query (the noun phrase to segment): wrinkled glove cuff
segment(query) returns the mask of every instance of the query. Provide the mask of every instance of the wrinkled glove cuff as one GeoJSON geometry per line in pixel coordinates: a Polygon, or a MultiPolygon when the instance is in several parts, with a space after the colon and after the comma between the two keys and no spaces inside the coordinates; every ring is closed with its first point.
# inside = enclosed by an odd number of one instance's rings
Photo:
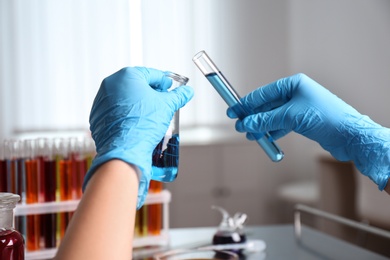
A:
{"type": "Polygon", "coordinates": [[[138,163],[130,159],[132,156],[124,156],[124,154],[128,154],[123,151],[113,150],[102,155],[98,155],[93,159],[91,167],[88,170],[84,179],[82,188],[83,192],[84,192],[89,181],[98,168],[103,164],[111,160],[117,159],[125,162],[132,166],[136,171],[139,182],[139,187],[137,205],[138,210],[143,204],[146,198],[148,187],[149,189],[149,182],[143,173],[151,172],[151,166],[149,167],[142,166],[138,163]]]}
{"type": "Polygon", "coordinates": [[[364,117],[359,124],[354,126],[350,133],[353,133],[354,138],[350,139],[349,150],[348,152],[358,170],[364,175],[365,175],[378,185],[379,190],[383,190],[386,186],[390,177],[390,129],[380,126],[382,125],[377,124],[367,117],[364,117]]]}

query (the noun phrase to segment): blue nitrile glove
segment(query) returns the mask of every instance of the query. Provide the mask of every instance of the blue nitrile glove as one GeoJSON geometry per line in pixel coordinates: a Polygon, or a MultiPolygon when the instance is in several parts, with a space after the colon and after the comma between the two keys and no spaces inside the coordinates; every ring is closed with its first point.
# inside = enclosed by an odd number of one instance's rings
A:
{"type": "MultiPolygon", "coordinates": [[[[279,139],[288,133],[294,131],[317,142],[337,159],[341,161],[353,161],[359,170],[377,184],[380,190],[384,189],[390,176],[390,130],[374,122],[368,117],[363,115],[319,84],[304,74],[299,74],[286,78],[284,78],[255,90],[241,99],[244,105],[256,114],[248,116],[241,121],[237,120],[236,129],[240,132],[269,132],[275,139],[279,139]]],[[[227,112],[229,117],[236,118],[234,111],[229,108],[227,112]]],[[[248,134],[247,139],[252,139],[248,134]]]]}
{"type": "Polygon", "coordinates": [[[100,165],[112,159],[119,159],[138,167],[140,180],[137,205],[137,209],[142,206],[148,191],[149,184],[151,179],[152,153],[154,149],[164,136],[175,112],[186,104],[193,97],[193,89],[189,86],[181,86],[167,93],[167,89],[171,86],[172,80],[164,76],[164,72],[155,69],[140,67],[127,67],[104,79],[94,100],[90,115],[90,128],[96,147],[97,154],[93,161],[91,166],[86,175],[83,185],[83,191],[91,177],[100,165]]]}

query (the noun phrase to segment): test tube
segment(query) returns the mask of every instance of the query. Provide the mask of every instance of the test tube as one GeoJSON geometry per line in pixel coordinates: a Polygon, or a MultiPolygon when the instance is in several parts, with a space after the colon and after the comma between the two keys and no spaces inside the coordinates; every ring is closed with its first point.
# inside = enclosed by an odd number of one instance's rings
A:
{"type": "MultiPolygon", "coordinates": [[[[48,138],[43,138],[39,140],[40,142],[40,149],[41,171],[42,169],[41,176],[44,178],[41,178],[41,186],[43,194],[42,198],[44,202],[51,202],[56,201],[56,161],[54,157],[53,144],[53,140],[48,138]]],[[[41,235],[43,238],[43,248],[54,248],[57,246],[56,237],[56,233],[57,217],[56,213],[41,214],[41,235]]]]}
{"type": "Polygon", "coordinates": [[[83,140],[78,140],[75,147],[75,151],[74,154],[76,155],[75,160],[75,175],[72,183],[76,183],[74,188],[76,193],[74,198],[72,199],[80,199],[82,196],[82,186],[85,174],[87,171],[87,157],[85,148],[85,141],[83,140]]]}
{"type": "MultiPolygon", "coordinates": [[[[71,185],[71,180],[72,174],[71,169],[71,163],[69,151],[70,151],[70,138],[60,138],[55,140],[54,139],[55,145],[54,144],[55,151],[57,176],[57,188],[59,191],[58,195],[57,200],[62,201],[72,200],[71,185]]],[[[68,224],[69,220],[69,216],[68,212],[58,212],[57,215],[57,243],[59,244],[64,236],[66,228],[68,224]]]]}
{"type": "Polygon", "coordinates": [[[70,141],[69,145],[70,145],[68,154],[70,162],[69,187],[69,194],[71,199],[78,199],[79,185],[78,163],[79,160],[80,162],[80,158],[82,155],[81,146],[79,145],[79,141],[77,137],[72,137],[68,140],[70,141]]]}
{"type": "MultiPolygon", "coordinates": [[[[214,63],[210,58],[205,51],[201,51],[193,57],[193,61],[199,69],[227,104],[230,107],[234,110],[238,117],[238,118],[242,119],[251,114],[254,114],[245,107],[243,105],[238,94],[214,63]]],[[[256,133],[252,133],[252,135],[260,146],[265,152],[272,161],[277,162],[281,160],[284,156],[283,152],[275,142],[272,137],[269,133],[265,132],[260,134],[256,133]]]]}
{"type": "MultiPolygon", "coordinates": [[[[28,204],[39,203],[38,199],[39,189],[38,190],[39,181],[38,177],[39,171],[37,152],[38,145],[36,139],[29,139],[24,141],[24,146],[26,158],[25,157],[26,180],[26,203],[28,204]]],[[[27,215],[27,231],[26,229],[27,242],[26,243],[28,251],[34,251],[40,249],[40,215],[27,215]]]]}
{"type": "Polygon", "coordinates": [[[7,190],[7,172],[6,161],[3,153],[4,147],[5,146],[1,144],[0,147],[0,192],[6,192],[7,190]]]}
{"type": "Polygon", "coordinates": [[[4,157],[6,161],[7,183],[7,192],[17,194],[17,172],[18,166],[17,168],[18,148],[18,144],[19,144],[17,140],[5,140],[4,143],[4,157]]]}
{"type": "Polygon", "coordinates": [[[84,137],[83,144],[84,155],[86,162],[86,170],[84,174],[83,179],[88,169],[91,167],[93,158],[95,157],[96,153],[95,143],[91,137],[86,137],[85,139],[84,137]]]}
{"type": "Polygon", "coordinates": [[[138,237],[143,237],[148,235],[148,207],[147,205],[143,205],[136,213],[135,224],[135,236],[138,237]]]}
{"type": "MultiPolygon", "coordinates": [[[[148,209],[148,231],[149,235],[160,235],[162,228],[162,213],[163,207],[162,203],[158,203],[154,204],[147,205],[148,209]]],[[[151,180],[150,183],[149,189],[149,193],[153,193],[156,194],[161,193],[163,189],[163,183],[158,181],[151,180]]]]}

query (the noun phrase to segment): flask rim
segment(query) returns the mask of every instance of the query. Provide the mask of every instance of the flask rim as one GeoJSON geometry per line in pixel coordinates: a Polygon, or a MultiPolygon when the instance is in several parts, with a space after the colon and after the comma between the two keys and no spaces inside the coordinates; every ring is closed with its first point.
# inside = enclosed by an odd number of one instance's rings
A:
{"type": "Polygon", "coordinates": [[[179,74],[173,72],[167,71],[166,73],[165,71],[165,76],[169,77],[176,81],[180,82],[182,85],[186,85],[188,83],[189,79],[189,78],[186,77],[179,74]]]}

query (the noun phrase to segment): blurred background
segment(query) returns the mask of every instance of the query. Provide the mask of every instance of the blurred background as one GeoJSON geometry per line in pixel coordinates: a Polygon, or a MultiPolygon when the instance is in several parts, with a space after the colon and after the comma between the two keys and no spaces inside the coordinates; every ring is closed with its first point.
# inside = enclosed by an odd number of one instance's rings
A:
{"type": "Polygon", "coordinates": [[[234,122],[226,117],[226,105],[192,62],[192,58],[199,50],[205,50],[241,95],[279,78],[302,72],[307,74],[361,112],[384,126],[390,126],[388,98],[390,94],[390,2],[386,0],[275,1],[271,0],[116,0],[112,1],[98,0],[67,1],[63,0],[2,0],[0,6],[0,139],[19,138],[41,135],[88,135],[88,116],[93,99],[103,78],[126,66],[144,66],[173,71],[191,78],[189,84],[195,88],[195,97],[181,112],[181,143],[179,176],[176,182],[164,185],[173,194],[170,206],[170,227],[216,226],[222,216],[211,209],[211,205],[223,206],[231,213],[244,212],[248,214],[248,224],[261,225],[292,222],[294,203],[301,202],[386,228],[390,227],[390,199],[354,169],[353,165],[336,162],[315,143],[293,133],[278,141],[285,153],[285,158],[279,163],[272,163],[259,147],[234,130],[234,122]]]}

